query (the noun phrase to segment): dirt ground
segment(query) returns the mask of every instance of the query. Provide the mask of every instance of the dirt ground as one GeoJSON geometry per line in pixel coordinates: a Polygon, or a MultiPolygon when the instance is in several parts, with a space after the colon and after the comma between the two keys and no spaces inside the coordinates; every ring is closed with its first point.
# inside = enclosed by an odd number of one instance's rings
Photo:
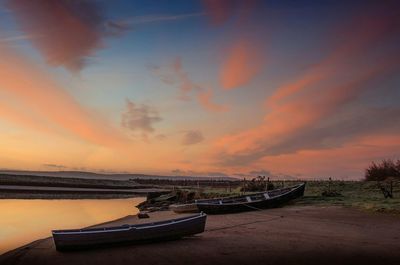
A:
{"type": "MultiPolygon", "coordinates": [[[[53,264],[61,265],[68,264],[94,264],[98,265],[107,264],[115,265],[124,264],[149,264],[153,265],[162,264],[216,265],[229,264],[350,264],[370,264],[379,265],[400,264],[400,217],[384,214],[363,212],[355,209],[335,207],[295,206],[283,208],[226,215],[218,215],[208,216],[205,233],[179,240],[138,245],[120,246],[74,252],[56,252],[52,238],[43,239],[4,254],[0,258],[0,264],[19,264],[40,265],[53,264]]],[[[136,216],[128,216],[102,226],[153,221],[177,217],[171,212],[158,212],[150,214],[150,219],[138,220],[136,216]]]]}

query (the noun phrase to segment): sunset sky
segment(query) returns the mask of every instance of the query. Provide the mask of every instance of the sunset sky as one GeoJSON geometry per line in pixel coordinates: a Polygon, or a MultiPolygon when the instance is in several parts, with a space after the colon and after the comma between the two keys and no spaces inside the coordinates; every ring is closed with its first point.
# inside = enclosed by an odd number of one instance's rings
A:
{"type": "Polygon", "coordinates": [[[371,161],[400,158],[400,1],[368,0],[336,1],[267,1],[201,0],[197,1],[47,0],[0,0],[0,168],[23,170],[80,170],[100,172],[123,172],[172,175],[228,175],[232,176],[267,175],[289,178],[321,178],[360,179],[371,161]]]}

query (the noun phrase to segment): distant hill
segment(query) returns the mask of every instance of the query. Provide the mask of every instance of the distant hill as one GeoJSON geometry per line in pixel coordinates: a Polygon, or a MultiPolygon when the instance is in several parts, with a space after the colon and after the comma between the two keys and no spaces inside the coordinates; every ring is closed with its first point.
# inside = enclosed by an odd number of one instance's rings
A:
{"type": "Polygon", "coordinates": [[[182,180],[222,180],[231,181],[238,180],[237,178],[226,176],[172,176],[150,175],[142,174],[120,173],[99,173],[80,171],[35,171],[13,170],[0,170],[0,174],[7,174],[31,176],[41,176],[54,177],[73,178],[96,179],[124,180],[135,179],[159,179],[182,180]]]}

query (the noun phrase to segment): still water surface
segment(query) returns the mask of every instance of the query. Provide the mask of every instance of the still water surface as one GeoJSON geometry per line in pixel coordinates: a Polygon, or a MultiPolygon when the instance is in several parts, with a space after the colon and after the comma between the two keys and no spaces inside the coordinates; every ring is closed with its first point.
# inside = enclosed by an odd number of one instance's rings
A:
{"type": "Polygon", "coordinates": [[[51,230],[58,229],[80,228],[112,220],[138,213],[138,209],[134,206],[146,199],[144,198],[132,198],[128,199],[114,199],[102,200],[96,199],[64,200],[7,200],[0,200],[0,254],[31,242],[35,240],[51,236],[51,230]]]}

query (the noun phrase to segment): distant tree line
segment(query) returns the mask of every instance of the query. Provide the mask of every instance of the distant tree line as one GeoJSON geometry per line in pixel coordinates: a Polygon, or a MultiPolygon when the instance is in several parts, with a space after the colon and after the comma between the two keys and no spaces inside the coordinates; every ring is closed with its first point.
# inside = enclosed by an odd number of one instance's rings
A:
{"type": "Polygon", "coordinates": [[[390,159],[387,159],[382,161],[378,163],[372,162],[372,163],[366,170],[365,175],[365,179],[368,181],[382,181],[391,178],[395,179],[400,180],[400,160],[394,161],[390,159]]]}

